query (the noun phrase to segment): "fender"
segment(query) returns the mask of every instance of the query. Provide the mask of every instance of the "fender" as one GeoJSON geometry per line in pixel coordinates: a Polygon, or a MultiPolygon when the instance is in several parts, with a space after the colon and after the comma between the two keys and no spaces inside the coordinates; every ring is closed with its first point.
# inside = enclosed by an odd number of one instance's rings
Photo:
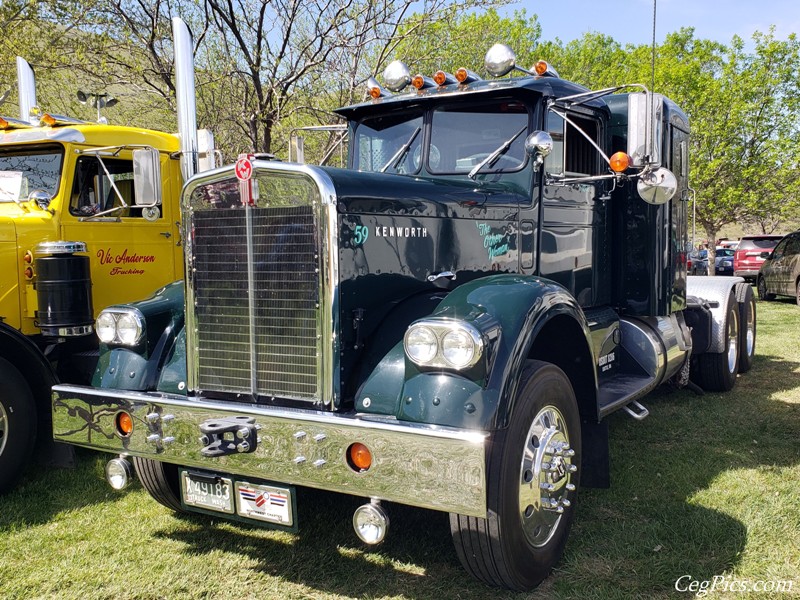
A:
{"type": "Polygon", "coordinates": [[[11,363],[22,373],[32,390],[40,410],[44,409],[44,414],[49,415],[50,388],[59,383],[55,370],[39,348],[31,339],[5,323],[0,322],[0,355],[11,363]]]}
{"type": "MultiPolygon", "coordinates": [[[[157,389],[162,370],[175,353],[176,342],[183,331],[184,313],[184,288],[181,280],[160,288],[150,297],[142,301],[121,305],[114,305],[115,308],[135,308],[144,316],[147,340],[140,348],[134,349],[117,345],[113,346],[101,344],[99,360],[92,383],[93,387],[142,391],[157,389]]],[[[185,356],[185,337],[181,337],[184,343],[180,355],[185,356]]],[[[181,380],[185,382],[185,373],[181,380]]],[[[185,372],[185,357],[183,367],[185,372]]]]}
{"type": "MultiPolygon", "coordinates": [[[[576,300],[560,285],[548,279],[532,276],[501,274],[478,279],[457,288],[448,295],[429,316],[469,321],[483,331],[488,327],[499,327],[500,334],[490,343],[488,372],[423,371],[406,359],[401,343],[392,348],[371,374],[356,396],[356,409],[363,412],[391,415],[401,420],[429,423],[486,431],[504,427],[513,412],[518,375],[529,357],[535,340],[555,318],[567,318],[578,330],[586,351],[591,356],[590,334],[586,318],[576,300]]],[[[591,384],[596,394],[597,385],[596,374],[593,368],[591,384]]]]}

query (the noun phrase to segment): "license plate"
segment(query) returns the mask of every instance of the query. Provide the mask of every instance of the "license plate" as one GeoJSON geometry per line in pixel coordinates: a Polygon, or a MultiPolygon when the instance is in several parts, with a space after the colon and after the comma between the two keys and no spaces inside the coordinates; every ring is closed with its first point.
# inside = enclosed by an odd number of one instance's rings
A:
{"type": "Polygon", "coordinates": [[[217,476],[202,475],[182,470],[181,477],[181,484],[184,503],[189,506],[230,514],[234,514],[233,485],[231,479],[217,476]]]}
{"type": "Polygon", "coordinates": [[[235,485],[236,511],[239,516],[281,525],[289,527],[293,526],[293,502],[292,489],[268,485],[251,483],[244,481],[237,481],[235,485]]]}

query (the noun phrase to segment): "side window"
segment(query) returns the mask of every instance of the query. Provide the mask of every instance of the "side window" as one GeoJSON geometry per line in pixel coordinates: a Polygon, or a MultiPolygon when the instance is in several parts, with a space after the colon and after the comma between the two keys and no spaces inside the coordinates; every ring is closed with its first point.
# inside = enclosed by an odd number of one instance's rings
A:
{"type": "Polygon", "coordinates": [[[773,252],[774,257],[777,258],[781,256],[785,253],[788,243],[788,239],[784,239],[778,243],[773,252]]]}
{"type": "Polygon", "coordinates": [[[793,255],[800,254],[800,236],[792,236],[787,240],[785,252],[786,255],[793,255]]]}
{"type": "Polygon", "coordinates": [[[597,121],[575,114],[567,114],[570,123],[555,113],[549,112],[547,116],[547,129],[553,140],[553,150],[545,161],[545,170],[552,175],[560,175],[568,177],[596,175],[600,174],[600,155],[587,137],[599,145],[600,129],[597,121]]]}
{"type": "Polygon", "coordinates": [[[90,216],[113,210],[107,215],[119,217],[141,216],[141,210],[135,206],[133,164],[131,160],[121,160],[103,159],[102,163],[97,157],[83,156],[78,159],[70,202],[70,214],[77,216],[90,216]]]}

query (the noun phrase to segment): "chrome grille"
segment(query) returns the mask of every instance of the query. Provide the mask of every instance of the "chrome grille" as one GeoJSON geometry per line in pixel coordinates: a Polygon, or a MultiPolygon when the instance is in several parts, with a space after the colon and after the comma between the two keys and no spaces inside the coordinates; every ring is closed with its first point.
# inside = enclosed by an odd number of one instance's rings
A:
{"type": "Polygon", "coordinates": [[[192,237],[191,241],[192,293],[194,301],[196,384],[199,392],[231,392],[248,395],[241,400],[277,397],[302,400],[320,400],[320,265],[315,211],[306,189],[283,202],[275,200],[273,193],[287,193],[287,180],[283,178],[278,186],[261,183],[261,200],[253,207],[220,208],[207,202],[197,204],[191,214],[192,237]]]}

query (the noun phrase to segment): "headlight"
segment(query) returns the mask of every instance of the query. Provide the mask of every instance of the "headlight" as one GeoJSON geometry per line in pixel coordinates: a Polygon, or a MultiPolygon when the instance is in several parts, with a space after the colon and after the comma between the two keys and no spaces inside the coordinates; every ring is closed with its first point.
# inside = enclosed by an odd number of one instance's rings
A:
{"type": "Polygon", "coordinates": [[[130,346],[137,346],[145,336],[145,319],[139,310],[134,308],[120,308],[112,307],[101,312],[96,322],[96,329],[99,340],[103,343],[130,346]]]}
{"type": "Polygon", "coordinates": [[[470,323],[458,321],[430,319],[417,322],[409,327],[404,338],[404,345],[407,356],[411,361],[420,366],[445,368],[461,370],[474,366],[483,355],[484,340],[479,330],[470,323]]]}
{"type": "Polygon", "coordinates": [[[117,336],[120,342],[125,345],[132,346],[138,343],[143,332],[143,323],[137,314],[132,312],[120,314],[117,320],[117,336]]]}
{"type": "Polygon", "coordinates": [[[116,320],[113,314],[109,312],[103,311],[98,317],[96,321],[96,330],[99,340],[103,343],[108,344],[113,342],[116,336],[116,320]]]}
{"type": "Polygon", "coordinates": [[[410,359],[417,364],[422,364],[430,362],[436,355],[438,351],[438,341],[436,336],[430,328],[423,326],[416,326],[409,329],[405,337],[404,343],[406,352],[410,359]]]}

